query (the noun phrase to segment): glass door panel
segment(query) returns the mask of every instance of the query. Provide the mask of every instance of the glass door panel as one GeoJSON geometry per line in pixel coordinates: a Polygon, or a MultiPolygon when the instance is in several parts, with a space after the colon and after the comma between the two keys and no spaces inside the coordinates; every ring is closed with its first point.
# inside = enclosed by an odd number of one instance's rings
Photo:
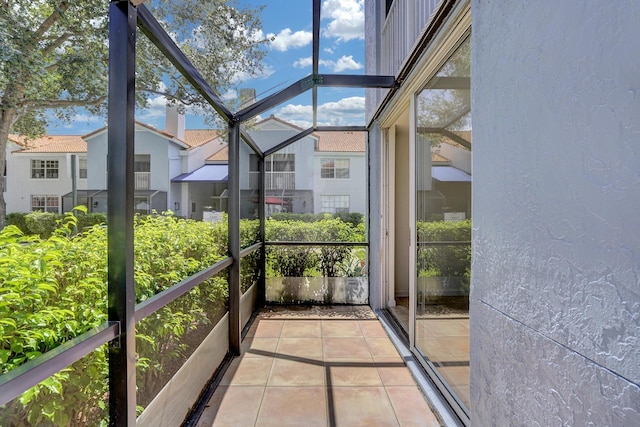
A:
{"type": "Polygon", "coordinates": [[[451,397],[464,408],[469,406],[469,289],[471,250],[471,190],[472,182],[471,159],[470,50],[469,40],[465,40],[416,97],[416,236],[415,327],[415,348],[424,358],[451,397]]]}

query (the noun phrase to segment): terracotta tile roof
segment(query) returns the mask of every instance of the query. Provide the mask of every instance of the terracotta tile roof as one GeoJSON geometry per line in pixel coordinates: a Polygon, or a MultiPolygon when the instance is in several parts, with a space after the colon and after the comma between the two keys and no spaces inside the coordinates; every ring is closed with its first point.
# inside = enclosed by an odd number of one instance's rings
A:
{"type": "Polygon", "coordinates": [[[439,163],[443,162],[448,163],[452,162],[447,158],[437,153],[432,152],[431,155],[432,162],[434,163],[438,162],[439,163]]]}
{"type": "Polygon", "coordinates": [[[218,137],[224,135],[224,132],[216,130],[210,129],[202,129],[196,130],[186,129],[184,137],[183,142],[191,148],[195,148],[204,145],[209,142],[218,137]]]}
{"type": "MultiPolygon", "coordinates": [[[[194,130],[190,129],[186,129],[184,139],[180,140],[170,133],[165,130],[160,130],[150,125],[137,121],[135,123],[140,126],[166,137],[180,141],[189,148],[195,148],[201,146],[222,135],[222,131],[211,129],[200,129],[194,130]]],[[[103,127],[83,136],[85,138],[92,136],[105,130],[107,127],[103,127]]]]}
{"type": "Polygon", "coordinates": [[[25,137],[17,135],[9,135],[9,139],[23,148],[14,151],[14,153],[87,153],[87,142],[79,135],[47,135],[34,139],[27,140],[25,137]]]}
{"type": "MultiPolygon", "coordinates": [[[[453,131],[453,133],[468,141],[472,144],[472,131],[453,131]]],[[[441,141],[441,142],[446,143],[453,146],[467,150],[469,150],[469,149],[451,139],[447,137],[443,137],[441,141]]]]}
{"type": "Polygon", "coordinates": [[[366,144],[366,132],[344,131],[346,132],[328,131],[324,131],[320,132],[314,132],[314,135],[319,137],[317,151],[322,152],[365,152],[366,144]]]}
{"type": "Polygon", "coordinates": [[[273,115],[270,115],[270,116],[253,124],[253,126],[257,126],[269,121],[275,121],[300,131],[303,131],[304,129],[298,126],[279,118],[273,115]]]}
{"type": "Polygon", "coordinates": [[[227,162],[228,160],[228,145],[226,145],[223,147],[215,153],[206,159],[207,161],[216,162],[227,162]]]}

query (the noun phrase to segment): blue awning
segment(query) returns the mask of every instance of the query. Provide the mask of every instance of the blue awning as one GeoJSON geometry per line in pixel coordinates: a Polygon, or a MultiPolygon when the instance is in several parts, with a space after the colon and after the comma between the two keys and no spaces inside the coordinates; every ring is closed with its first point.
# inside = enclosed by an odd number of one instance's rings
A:
{"type": "Polygon", "coordinates": [[[432,166],[432,177],[437,180],[443,182],[471,182],[472,180],[471,175],[463,171],[451,166],[432,166]]]}
{"type": "Polygon", "coordinates": [[[212,165],[205,165],[194,171],[189,173],[185,173],[177,176],[170,181],[175,182],[226,182],[228,179],[228,164],[214,164],[212,165]]]}

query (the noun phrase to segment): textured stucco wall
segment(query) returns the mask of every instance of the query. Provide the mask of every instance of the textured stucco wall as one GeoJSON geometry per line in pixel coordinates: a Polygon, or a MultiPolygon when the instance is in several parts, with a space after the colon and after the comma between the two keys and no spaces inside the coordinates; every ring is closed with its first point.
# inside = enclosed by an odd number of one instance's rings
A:
{"type": "Polygon", "coordinates": [[[571,1],[515,2],[508,0],[473,0],[472,85],[474,139],[474,249],[471,304],[471,420],[474,425],[638,425],[640,415],[640,157],[640,1],[595,2],[571,1]]]}

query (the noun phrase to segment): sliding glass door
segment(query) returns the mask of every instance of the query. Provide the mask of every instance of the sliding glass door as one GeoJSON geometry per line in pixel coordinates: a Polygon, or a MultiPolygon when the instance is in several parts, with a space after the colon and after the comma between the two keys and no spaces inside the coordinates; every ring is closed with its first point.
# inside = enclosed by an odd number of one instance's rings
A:
{"type": "Polygon", "coordinates": [[[414,283],[414,349],[422,358],[451,399],[468,413],[469,399],[469,296],[471,249],[471,194],[472,182],[471,159],[472,155],[470,85],[470,44],[467,38],[450,56],[435,75],[415,97],[415,233],[416,237],[414,283]]]}

